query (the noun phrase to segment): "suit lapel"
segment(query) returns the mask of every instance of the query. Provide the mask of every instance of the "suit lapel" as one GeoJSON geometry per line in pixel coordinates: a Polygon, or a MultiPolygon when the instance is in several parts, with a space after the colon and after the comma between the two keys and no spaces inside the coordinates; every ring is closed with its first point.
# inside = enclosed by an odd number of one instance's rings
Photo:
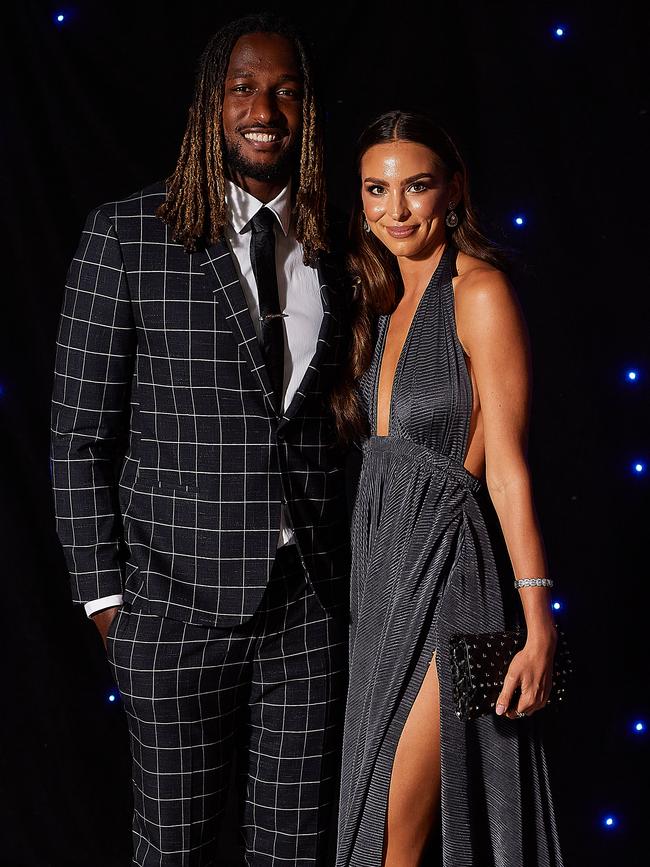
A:
{"type": "Polygon", "coordinates": [[[242,347],[243,355],[250,369],[259,382],[263,396],[274,414],[279,415],[279,409],[245,297],[237,274],[230,249],[225,241],[221,241],[196,254],[198,261],[214,288],[215,301],[221,304],[227,321],[238,344],[242,347]]]}

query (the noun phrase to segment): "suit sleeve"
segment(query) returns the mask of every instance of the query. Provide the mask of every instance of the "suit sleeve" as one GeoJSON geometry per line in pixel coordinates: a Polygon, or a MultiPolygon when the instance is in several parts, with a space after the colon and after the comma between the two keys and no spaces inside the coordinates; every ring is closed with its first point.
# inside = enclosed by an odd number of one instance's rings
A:
{"type": "Polygon", "coordinates": [[[119,242],[112,221],[100,208],[89,214],[77,251],[69,269],[57,341],[52,412],[51,464],[57,528],[70,574],[74,601],[85,602],[122,593],[122,570],[120,564],[120,543],[122,528],[118,498],[118,475],[128,440],[130,389],[135,357],[136,337],[126,273],[119,242]]]}

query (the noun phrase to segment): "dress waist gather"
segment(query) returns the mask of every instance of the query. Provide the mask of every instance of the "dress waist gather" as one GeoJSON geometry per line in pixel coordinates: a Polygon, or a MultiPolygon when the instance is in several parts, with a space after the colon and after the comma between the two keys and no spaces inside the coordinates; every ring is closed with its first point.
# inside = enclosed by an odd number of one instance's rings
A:
{"type": "Polygon", "coordinates": [[[483,485],[482,481],[471,473],[456,459],[405,437],[389,435],[385,436],[372,435],[364,441],[362,448],[364,455],[388,453],[393,457],[407,461],[431,467],[433,472],[441,473],[457,481],[464,487],[474,493],[482,489],[483,485]]]}

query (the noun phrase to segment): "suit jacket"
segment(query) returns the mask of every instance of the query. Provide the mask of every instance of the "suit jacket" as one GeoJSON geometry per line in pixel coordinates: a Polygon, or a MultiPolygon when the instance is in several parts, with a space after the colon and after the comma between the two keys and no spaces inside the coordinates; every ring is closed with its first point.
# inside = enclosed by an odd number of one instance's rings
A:
{"type": "Polygon", "coordinates": [[[255,612],[267,582],[276,551],[282,503],[286,505],[305,570],[324,608],[340,612],[347,607],[349,551],[342,452],[335,447],[327,396],[345,345],[345,285],[330,256],[322,257],[318,266],[324,314],[315,355],[293,400],[283,414],[279,411],[232,257],[225,241],[190,254],[171,239],[168,227],[154,213],[166,194],[159,183],[124,200],[105,205],[90,213],[68,275],[57,345],[52,422],[52,470],[58,530],[71,575],[74,600],[84,602],[117,593],[155,613],[196,624],[230,626],[244,622],[255,612]]]}

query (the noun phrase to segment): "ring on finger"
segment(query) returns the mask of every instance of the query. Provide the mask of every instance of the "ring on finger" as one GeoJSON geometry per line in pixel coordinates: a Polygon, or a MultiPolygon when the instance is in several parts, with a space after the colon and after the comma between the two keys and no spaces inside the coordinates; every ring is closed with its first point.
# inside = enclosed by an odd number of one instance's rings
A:
{"type": "Polygon", "coordinates": [[[515,712],[517,718],[522,718],[527,716],[528,715],[524,712],[516,711],[515,712]]]}

